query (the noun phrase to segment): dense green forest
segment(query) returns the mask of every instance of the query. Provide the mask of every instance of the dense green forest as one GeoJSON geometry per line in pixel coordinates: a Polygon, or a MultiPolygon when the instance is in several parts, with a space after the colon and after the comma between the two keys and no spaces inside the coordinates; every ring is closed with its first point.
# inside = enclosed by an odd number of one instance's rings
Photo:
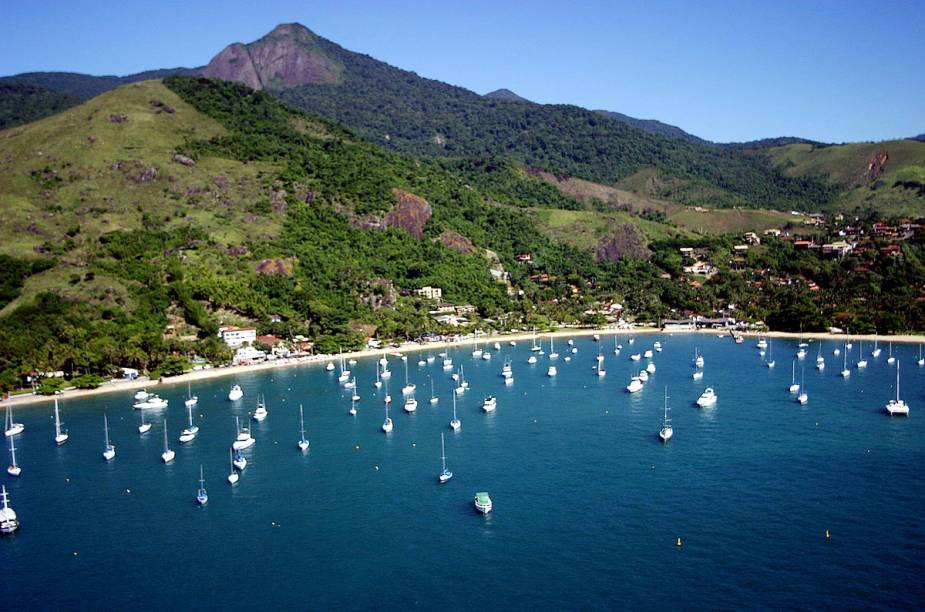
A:
{"type": "Polygon", "coordinates": [[[26,84],[0,82],[0,130],[34,121],[69,108],[79,103],[77,98],[38,86],[26,84]]]}

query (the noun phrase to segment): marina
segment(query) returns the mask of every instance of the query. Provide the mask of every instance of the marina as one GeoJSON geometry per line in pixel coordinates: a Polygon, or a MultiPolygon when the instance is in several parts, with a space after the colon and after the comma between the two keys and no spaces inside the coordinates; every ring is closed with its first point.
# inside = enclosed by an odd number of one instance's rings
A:
{"type": "MultiPolygon", "coordinates": [[[[186,384],[158,388],[168,405],[149,417],[157,431],[140,437],[132,392],[59,401],[70,435],[67,445],[56,445],[53,404],[20,409],[14,417],[25,426],[14,442],[22,476],[3,478],[20,523],[15,533],[0,540],[0,560],[17,568],[17,579],[2,589],[24,605],[66,606],[106,590],[109,603],[124,607],[183,605],[203,580],[221,581],[231,557],[242,575],[254,574],[271,554],[275,578],[234,594],[215,593],[214,605],[290,606],[289,592],[320,607],[407,608],[419,597],[451,607],[462,598],[477,599],[485,588],[502,595],[493,605],[590,605],[604,597],[643,607],[654,588],[689,596],[694,583],[700,586],[689,606],[732,606],[761,595],[769,606],[797,607],[809,597],[846,602],[886,592],[893,606],[913,607],[923,594],[916,577],[925,569],[924,557],[915,551],[925,537],[925,527],[904,519],[925,507],[925,491],[917,474],[925,454],[919,401],[925,394],[925,370],[916,366],[919,346],[895,345],[892,354],[902,366],[902,395],[911,415],[889,418],[883,406],[896,397],[894,366],[881,359],[847,377],[811,367],[795,374],[813,389],[812,401],[800,406],[787,391],[793,372],[767,368],[753,345],[700,336],[660,334],[635,338],[644,349],[658,339],[656,385],[626,394],[626,381],[639,373],[639,364],[624,358],[609,363],[610,377],[589,376],[600,352],[589,337],[575,337],[575,357],[550,378],[544,369],[525,369],[510,386],[491,362],[468,356],[458,358],[473,394],[453,394],[454,382],[438,361],[411,371],[408,382],[432,387],[446,401],[392,414],[395,430],[383,437],[381,404],[388,389],[368,388],[354,418],[343,418],[353,395],[324,364],[235,374],[244,393],[274,407],[261,422],[251,419],[255,403],[226,401],[231,380],[218,378],[192,385],[199,403],[188,409],[186,384]],[[196,567],[197,571],[176,573],[171,591],[144,590],[139,578],[113,585],[107,568],[116,562],[128,576],[143,576],[148,562],[167,553],[177,567],[196,567]],[[48,592],[43,575],[52,564],[68,564],[81,578],[65,592],[48,592]],[[409,571],[394,573],[393,594],[384,597],[376,586],[381,566],[400,566],[409,571]],[[661,443],[658,427],[667,420],[664,386],[671,386],[671,444],[661,443]],[[100,456],[104,411],[107,437],[119,442],[119,455],[106,462],[100,456]],[[434,474],[435,457],[451,457],[453,478],[441,484],[434,474]],[[202,427],[194,441],[169,449],[168,442],[190,424],[202,427]],[[472,506],[476,493],[490,492],[493,510],[483,516],[472,506]],[[694,404],[707,386],[722,398],[705,411],[694,404]],[[638,564],[662,566],[673,580],[633,571],[638,564]],[[229,467],[231,442],[237,443],[248,470],[229,467]],[[302,428],[313,431],[311,448],[292,452],[302,428]],[[694,348],[704,361],[702,381],[690,379],[694,348]],[[192,496],[198,481],[212,482],[205,505],[192,496]],[[450,594],[438,586],[463,572],[469,577],[450,594]],[[140,553],[133,548],[139,523],[148,533],[140,553]],[[771,580],[785,588],[769,594],[758,585],[771,580]],[[448,427],[454,408],[467,428],[448,427]],[[852,571],[859,563],[877,568],[866,575],[852,571]],[[515,576],[493,570],[501,559],[515,576]],[[248,538],[226,538],[244,525],[248,538]],[[488,395],[497,402],[494,411],[482,409],[488,395]],[[773,567],[755,560],[789,558],[773,567]],[[722,569],[748,566],[749,576],[722,569]],[[107,520],[88,523],[83,517],[103,514],[107,520]],[[173,456],[168,464],[160,458],[166,447],[173,456]]],[[[529,343],[496,351],[503,362],[524,363],[531,352],[529,343]]],[[[377,357],[360,358],[352,370],[359,377],[374,381],[377,357]]],[[[797,352],[796,341],[775,340],[782,354],[797,352]]],[[[859,358],[857,347],[844,357],[848,365],[859,358]]]]}

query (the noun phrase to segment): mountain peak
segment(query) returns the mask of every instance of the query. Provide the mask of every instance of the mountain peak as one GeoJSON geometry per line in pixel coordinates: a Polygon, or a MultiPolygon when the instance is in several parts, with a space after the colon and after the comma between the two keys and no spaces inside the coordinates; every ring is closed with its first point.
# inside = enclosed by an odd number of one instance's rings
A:
{"type": "Polygon", "coordinates": [[[522,97],[510,90],[505,88],[500,88],[486,94],[483,97],[502,100],[520,102],[528,102],[530,101],[522,97]]]}
{"type": "Polygon", "coordinates": [[[333,84],[342,81],[344,66],[324,50],[324,41],[305,26],[297,23],[285,23],[277,26],[270,32],[256,41],[248,44],[232,43],[215,56],[201,72],[204,76],[243,83],[254,89],[269,89],[278,90],[308,84],[333,84]]]}

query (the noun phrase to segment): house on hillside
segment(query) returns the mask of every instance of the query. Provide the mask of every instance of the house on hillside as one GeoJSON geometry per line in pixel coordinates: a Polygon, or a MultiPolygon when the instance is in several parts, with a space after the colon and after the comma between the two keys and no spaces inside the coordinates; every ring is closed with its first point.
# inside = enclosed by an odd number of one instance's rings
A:
{"type": "Polygon", "coordinates": [[[750,245],[760,245],[761,243],[760,237],[754,232],[748,232],[744,234],[743,238],[746,243],[750,245]]]}
{"type": "Polygon", "coordinates": [[[419,297],[430,300],[436,301],[440,301],[442,298],[442,289],[438,287],[425,286],[419,289],[415,290],[415,294],[419,297]]]}
{"type": "Polygon", "coordinates": [[[218,335],[230,348],[237,348],[246,344],[250,344],[256,341],[256,328],[251,327],[224,326],[219,328],[218,335]]]}
{"type": "Polygon", "coordinates": [[[838,257],[842,257],[852,251],[853,247],[852,245],[845,241],[837,241],[830,243],[822,244],[822,253],[825,255],[834,255],[838,257]]]}
{"type": "Polygon", "coordinates": [[[716,273],[715,268],[707,262],[703,261],[696,261],[693,265],[683,267],[683,271],[688,274],[704,276],[711,276],[716,273]]]}

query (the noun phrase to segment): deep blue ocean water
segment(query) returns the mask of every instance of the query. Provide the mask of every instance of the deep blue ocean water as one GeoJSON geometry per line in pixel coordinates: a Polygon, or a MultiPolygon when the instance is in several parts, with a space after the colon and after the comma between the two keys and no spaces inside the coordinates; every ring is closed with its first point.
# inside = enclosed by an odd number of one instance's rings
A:
{"type": "MultiPolygon", "coordinates": [[[[188,446],[175,441],[185,421],[185,385],[158,388],[170,401],[168,426],[176,460],[165,467],[161,423],[140,437],[130,392],[60,402],[70,442],[55,448],[51,405],[21,408],[14,416],[27,427],[16,443],[22,477],[1,476],[23,525],[15,535],[0,539],[0,600],[5,608],[141,609],[146,608],[490,608],[922,608],[925,597],[925,483],[925,369],[917,366],[918,347],[897,346],[903,396],[912,406],[910,418],[888,417],[882,408],[894,391],[894,370],[885,353],[844,381],[830,341],[823,346],[828,368],[816,371],[814,342],[804,363],[809,403],[800,407],[788,392],[795,342],[774,341],[775,370],[764,368],[753,340],[737,346],[726,337],[642,335],[615,357],[613,337],[575,339],[579,352],[566,364],[566,342],[559,342],[558,377],[546,377],[547,356],[528,366],[529,342],[503,347],[490,362],[470,357],[471,346],[451,350],[456,365],[462,363],[472,388],[459,399],[460,432],[449,430],[452,380],[439,363],[419,368],[417,354],[409,353],[409,376],[418,386],[419,409],[410,416],[401,410],[402,363],[391,358],[394,433],[382,434],[383,390],[374,390],[374,359],[358,363],[359,415],[348,416],[349,395],[319,363],[196,383],[200,436],[188,446]],[[253,427],[257,441],[239,485],[228,486],[228,447],[234,436],[233,414],[246,417],[260,394],[265,394],[270,417],[253,427]],[[636,364],[627,355],[650,348],[656,338],[665,346],[653,359],[658,369],[639,395],[623,391],[636,364]],[[657,441],[666,385],[675,434],[666,446],[657,441]],[[478,490],[490,491],[495,510],[485,518],[474,511],[471,498],[478,490]],[[111,464],[102,460],[104,409],[118,455],[111,464]],[[310,449],[304,456],[297,450],[299,402],[303,404],[310,449]],[[203,509],[194,505],[200,463],[204,467],[210,501],[203,509]],[[439,486],[441,431],[454,479],[439,486]],[[720,396],[715,408],[698,409],[693,402],[707,385],[720,396]],[[690,379],[695,345],[706,358],[704,380],[690,379]],[[505,354],[512,356],[515,384],[506,388],[499,374],[505,354]],[[599,380],[592,369],[599,347],[605,351],[607,376],[599,380]],[[245,400],[232,405],[225,397],[233,381],[245,388],[245,400]],[[496,413],[481,412],[481,401],[490,393],[499,399],[496,413]],[[441,400],[435,408],[428,403],[431,376],[441,400]]],[[[857,361],[857,342],[848,361],[857,361]]]]}

